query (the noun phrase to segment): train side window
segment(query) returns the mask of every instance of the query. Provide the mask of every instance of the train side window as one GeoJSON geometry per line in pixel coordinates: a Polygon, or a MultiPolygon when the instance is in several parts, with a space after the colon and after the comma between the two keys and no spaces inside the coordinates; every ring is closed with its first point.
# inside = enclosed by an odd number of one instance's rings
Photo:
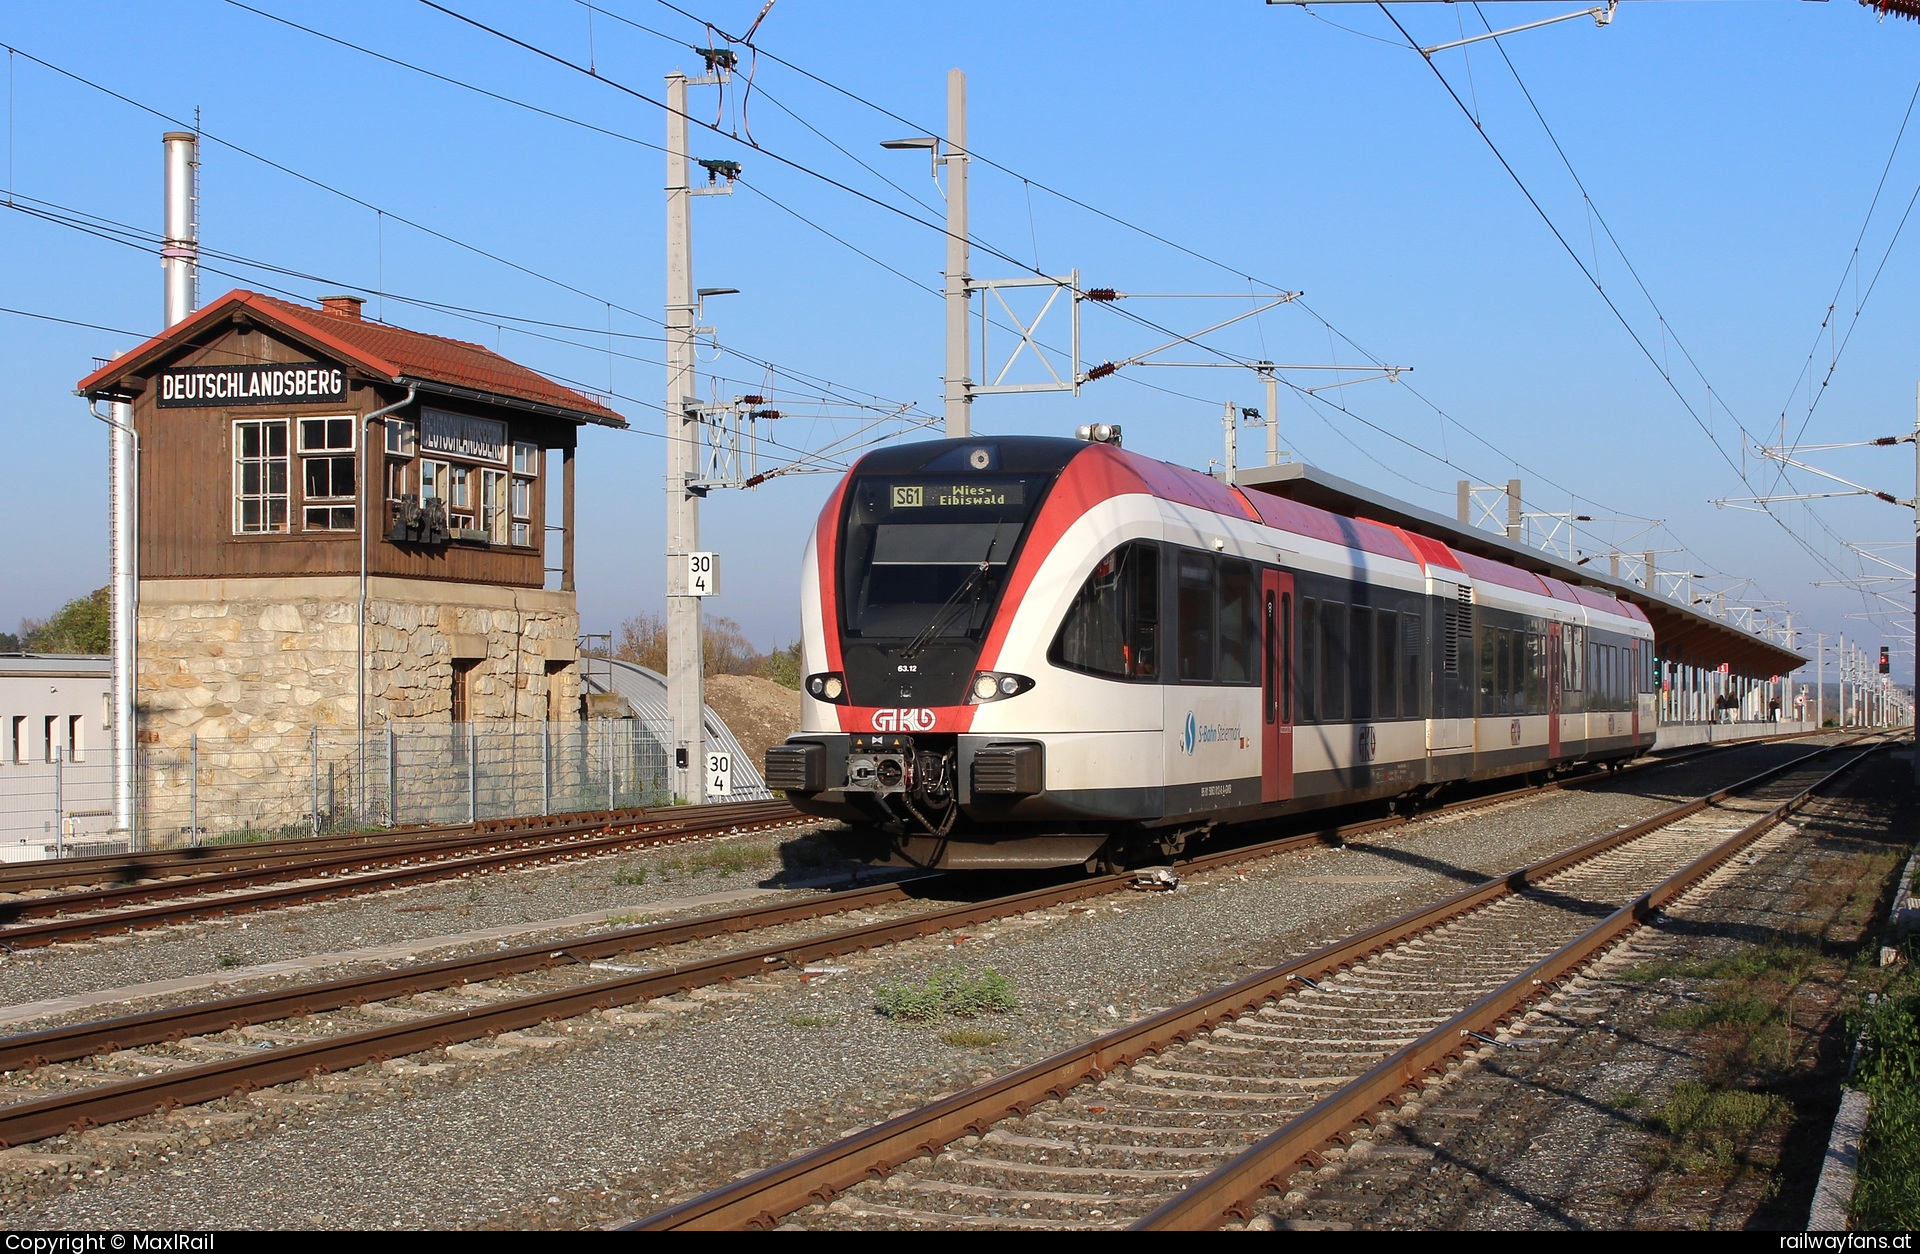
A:
{"type": "Polygon", "coordinates": [[[1138,542],[1120,546],[1101,560],[1088,577],[1067,612],[1049,653],[1050,661],[1065,668],[1113,678],[1151,680],[1157,677],[1157,638],[1159,546],[1138,542]]]}
{"type": "Polygon", "coordinates": [[[1211,554],[1182,550],[1177,553],[1176,611],[1177,615],[1178,678],[1184,682],[1212,682],[1215,677],[1216,645],[1218,633],[1214,562],[1211,554]]]}
{"type": "Polygon", "coordinates": [[[1146,680],[1158,680],[1161,557],[1159,545],[1138,543],[1128,547],[1134,556],[1130,563],[1133,598],[1129,619],[1131,677],[1146,680]]]}
{"type": "Polygon", "coordinates": [[[1328,601],[1321,606],[1320,661],[1320,712],[1322,720],[1328,722],[1343,722],[1346,718],[1348,652],[1345,638],[1346,616],[1343,603],[1328,601]]]}
{"type": "Polygon", "coordinates": [[[1402,615],[1403,646],[1402,653],[1403,681],[1401,691],[1401,712],[1404,717],[1421,718],[1423,713],[1423,699],[1426,688],[1426,675],[1422,664],[1423,652],[1422,615],[1409,613],[1402,615]]]}
{"type": "Polygon", "coordinates": [[[1495,632],[1496,650],[1495,707],[1497,713],[1506,714],[1510,712],[1511,706],[1510,701],[1512,670],[1512,656],[1511,633],[1503,628],[1495,632]]]}
{"type": "Polygon", "coordinates": [[[1305,723],[1316,722],[1319,717],[1319,706],[1316,682],[1319,654],[1319,633],[1318,602],[1312,598],[1303,598],[1301,602],[1295,686],[1299,696],[1299,721],[1305,723]]]}
{"type": "Polygon", "coordinates": [[[1374,674],[1375,694],[1374,717],[1382,719],[1397,718],[1399,705],[1398,684],[1398,616],[1392,611],[1382,609],[1377,612],[1374,674]]]}
{"type": "Polygon", "coordinates": [[[1293,696],[1294,689],[1293,672],[1293,645],[1292,592],[1282,592],[1281,597],[1281,615],[1280,638],[1283,655],[1280,670],[1282,687],[1281,714],[1283,722],[1291,725],[1294,721],[1293,696]]]}
{"type": "Polygon", "coordinates": [[[1480,633],[1479,690],[1478,712],[1483,716],[1496,714],[1496,630],[1487,625],[1480,633]]]}
{"type": "Polygon", "coordinates": [[[1356,721],[1370,720],[1374,715],[1372,674],[1374,654],[1373,610],[1368,606],[1352,605],[1349,614],[1348,664],[1349,670],[1349,714],[1356,721]]]}
{"type": "Polygon", "coordinates": [[[1277,679],[1279,646],[1277,603],[1276,593],[1269,590],[1263,594],[1262,638],[1263,642],[1261,664],[1263,721],[1270,726],[1277,722],[1279,705],[1277,679]]]}
{"type": "Polygon", "coordinates": [[[1525,637],[1527,658],[1526,681],[1526,709],[1529,714],[1545,713],[1545,649],[1546,641],[1539,633],[1529,631],[1525,637]]]}
{"type": "Polygon", "coordinates": [[[1215,681],[1226,684],[1251,684],[1257,681],[1256,651],[1259,643],[1258,581],[1252,563],[1221,557],[1217,562],[1219,655],[1215,681]]]}

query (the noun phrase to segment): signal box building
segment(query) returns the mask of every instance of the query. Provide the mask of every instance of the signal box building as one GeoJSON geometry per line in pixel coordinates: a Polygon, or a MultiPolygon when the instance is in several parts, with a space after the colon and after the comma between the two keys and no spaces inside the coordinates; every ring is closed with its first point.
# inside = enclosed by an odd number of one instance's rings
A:
{"type": "Polygon", "coordinates": [[[544,720],[579,717],[578,623],[573,583],[574,459],[582,425],[626,426],[607,406],[478,346],[363,319],[359,297],[326,297],[317,308],[237,289],[94,372],[77,385],[85,396],[130,401],[138,437],[138,732],[142,746],[183,746],[191,735],[253,745],[267,771],[277,755],[305,763],[311,727],[376,730],[389,721],[544,720]]]}

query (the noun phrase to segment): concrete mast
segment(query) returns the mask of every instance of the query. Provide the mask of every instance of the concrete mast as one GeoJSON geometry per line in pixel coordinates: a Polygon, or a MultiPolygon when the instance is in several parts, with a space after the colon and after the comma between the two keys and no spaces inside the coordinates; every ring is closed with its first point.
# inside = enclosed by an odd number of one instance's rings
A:
{"type": "Polygon", "coordinates": [[[947,152],[944,161],[948,175],[946,209],[947,240],[945,282],[946,341],[944,391],[945,436],[962,439],[970,435],[970,392],[968,330],[967,320],[969,311],[968,174],[970,159],[966,146],[966,81],[964,71],[954,67],[948,74],[947,152]]]}
{"type": "Polygon", "coordinates": [[[674,736],[673,790],[676,798],[695,804],[705,801],[703,714],[704,696],[700,598],[690,593],[687,555],[697,550],[699,542],[699,498],[689,487],[698,472],[700,426],[695,391],[695,297],[692,282],[688,120],[686,110],[688,79],[677,71],[667,76],[666,293],[667,575],[668,697],[674,736]]]}

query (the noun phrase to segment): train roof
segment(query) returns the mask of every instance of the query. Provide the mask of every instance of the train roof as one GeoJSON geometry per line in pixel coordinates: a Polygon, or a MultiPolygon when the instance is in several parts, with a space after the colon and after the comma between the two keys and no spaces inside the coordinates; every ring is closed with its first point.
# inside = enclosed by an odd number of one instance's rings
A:
{"type": "Polygon", "coordinates": [[[1454,551],[1473,576],[1507,584],[1515,577],[1534,579],[1588,605],[1624,603],[1650,622],[1662,654],[1708,668],[1725,663],[1734,673],[1761,678],[1787,673],[1806,663],[1802,655],[1636,585],[1592,572],[1546,551],[1525,546],[1496,533],[1465,526],[1455,520],[1384,495],[1303,463],[1236,470],[1236,485],[1255,499],[1271,496],[1356,519],[1368,520],[1441,542],[1454,551]]]}
{"type": "Polygon", "coordinates": [[[1457,570],[1471,579],[1640,619],[1650,624],[1662,654],[1708,668],[1725,662],[1737,674],[1760,677],[1786,673],[1806,662],[1800,655],[1629,583],[1599,575],[1547,553],[1394,499],[1301,463],[1237,470],[1233,487],[1211,476],[1110,445],[1056,437],[983,435],[891,446],[868,453],[854,467],[859,474],[985,473],[1055,473],[1082,454],[1105,462],[1108,474],[1133,479],[1124,489],[1110,478],[1109,490],[1143,490],[1154,496],[1399,560],[1457,570]],[[978,465],[973,454],[987,449],[987,465],[978,465]]]}

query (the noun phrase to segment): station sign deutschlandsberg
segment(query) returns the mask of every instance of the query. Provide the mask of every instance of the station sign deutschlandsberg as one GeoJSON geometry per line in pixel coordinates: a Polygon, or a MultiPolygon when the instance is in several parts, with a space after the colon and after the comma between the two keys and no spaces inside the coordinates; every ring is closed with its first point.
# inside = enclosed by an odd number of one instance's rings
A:
{"type": "Polygon", "coordinates": [[[164,407],[341,402],[347,398],[347,382],[342,368],[318,362],[279,363],[176,368],[160,371],[157,383],[157,405],[164,407]]]}

